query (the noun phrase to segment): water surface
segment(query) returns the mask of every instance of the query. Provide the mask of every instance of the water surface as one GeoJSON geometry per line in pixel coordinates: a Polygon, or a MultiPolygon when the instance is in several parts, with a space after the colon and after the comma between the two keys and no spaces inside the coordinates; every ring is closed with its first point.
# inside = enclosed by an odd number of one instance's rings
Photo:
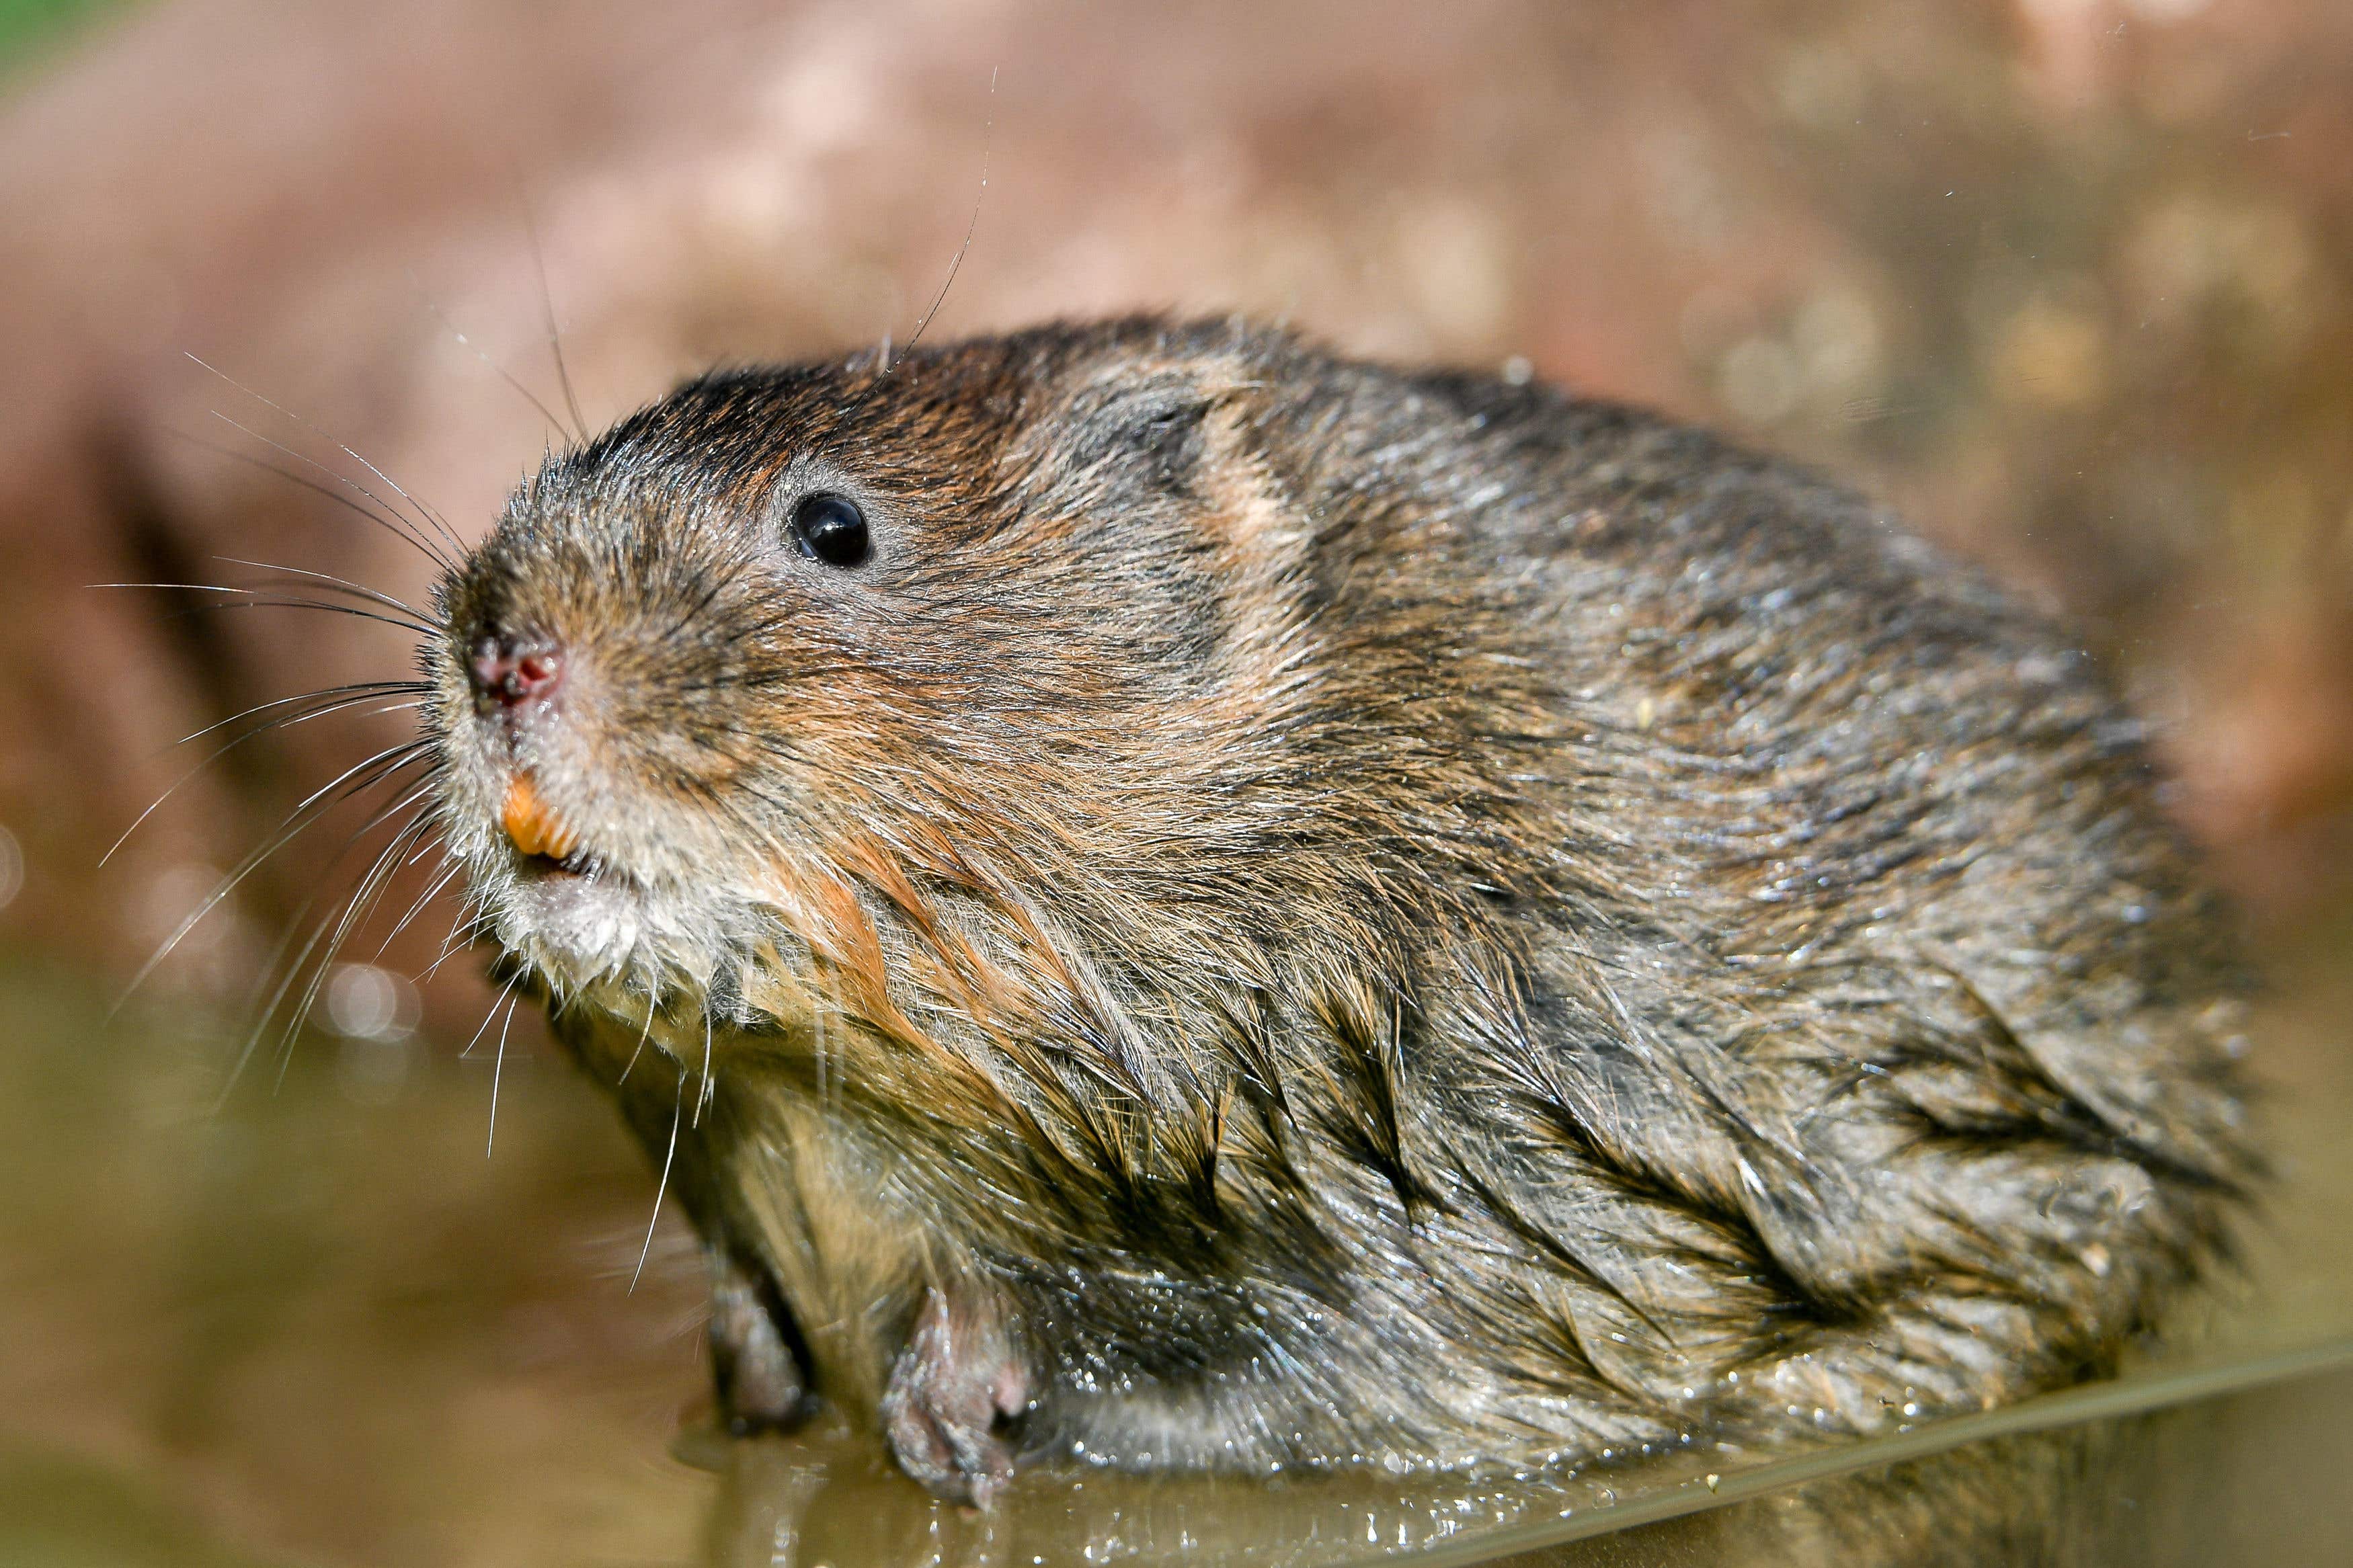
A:
{"type": "Polygon", "coordinates": [[[265,1057],[216,1109],[236,1036],[166,1009],[127,1009],[111,1026],[89,986],[33,968],[0,970],[0,1563],[176,1564],[565,1563],[869,1565],[1165,1563],[1320,1568],[1370,1562],[1734,1563],[1782,1561],[1789,1521],[1920,1512],[1900,1551],[1934,1548],[1939,1492],[2002,1465],[2043,1477],[2052,1550],[2081,1562],[2353,1562],[2353,1502],[2337,1495],[2353,1452],[2353,984],[2332,945],[2295,962],[2253,1035],[2280,1175],[2271,1214],[2209,1322],[2125,1378],[2004,1411],[1804,1452],[1692,1450],[1576,1474],[1413,1483],[1365,1476],[1244,1481],[1027,1474],[988,1516],[939,1506],[839,1429],[736,1444],[712,1435],[699,1337],[701,1272],[685,1230],[665,1215],[632,1290],[652,1201],[652,1179],[601,1097],[519,1030],[499,1068],[487,1040],[469,1058],[398,1032],[306,1038],[283,1068],[265,1057]]]}

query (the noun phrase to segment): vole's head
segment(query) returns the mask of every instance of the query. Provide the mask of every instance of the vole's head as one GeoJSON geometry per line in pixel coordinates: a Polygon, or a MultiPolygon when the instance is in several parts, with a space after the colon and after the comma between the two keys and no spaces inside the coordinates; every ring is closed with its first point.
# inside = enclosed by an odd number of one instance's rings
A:
{"type": "Polygon", "coordinates": [[[548,465],[518,489],[495,531],[441,589],[447,637],[429,652],[448,837],[500,942],[564,992],[604,983],[699,988],[832,889],[921,873],[952,881],[1011,858],[1073,877],[1187,805],[1187,781],[1248,766],[1246,739],[1301,679],[1287,649],[1301,536],[1253,445],[1250,361],[1280,347],[1222,327],[1176,331],[1143,322],[976,342],[902,361],[721,374],[695,383],[548,465]]]}

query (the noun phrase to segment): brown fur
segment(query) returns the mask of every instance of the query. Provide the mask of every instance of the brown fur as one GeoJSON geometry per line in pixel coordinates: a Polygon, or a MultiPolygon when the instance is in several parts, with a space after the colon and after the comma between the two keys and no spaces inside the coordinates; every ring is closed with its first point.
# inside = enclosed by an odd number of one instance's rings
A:
{"type": "Polygon", "coordinates": [[[720,1260],[725,1375],[745,1420],[785,1419],[804,1385],[878,1415],[911,1471],[943,1494],[986,1500],[1016,1454],[1144,1468],[1529,1463],[1788,1428],[1862,1432],[2104,1373],[2214,1252],[2247,1168],[2226,1044],[2239,978],[2222,922],[2158,814],[2136,733],[2064,640],[1843,492],[1697,433],[1538,387],[1356,364],[1248,325],[1144,319],[974,341],[905,359],[713,375],[551,462],[442,595],[449,643],[428,652],[448,777],[444,825],[501,939],[550,995],[559,1033],[606,1081],[649,1038],[620,1100],[720,1260]],[[468,688],[463,651],[490,632],[552,638],[572,662],[546,711],[485,718],[468,688]],[[875,558],[846,570],[799,557],[783,533],[793,500],[818,489],[852,495],[873,525],[875,558]],[[495,829],[502,790],[521,774],[587,847],[572,878],[526,868],[495,829]]]}

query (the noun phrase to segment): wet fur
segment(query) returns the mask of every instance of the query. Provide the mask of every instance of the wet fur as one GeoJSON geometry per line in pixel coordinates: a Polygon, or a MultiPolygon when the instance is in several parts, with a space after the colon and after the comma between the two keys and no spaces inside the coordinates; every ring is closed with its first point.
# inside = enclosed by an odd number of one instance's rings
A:
{"type": "Polygon", "coordinates": [[[427,653],[448,780],[441,823],[497,932],[587,1067],[619,1100],[720,1261],[722,1321],[751,1324],[756,1405],[786,1418],[806,1387],[877,1419],[934,1490],[985,1500],[1014,1453],[1142,1468],[1515,1463],[1790,1427],[1855,1433],[2102,1373],[2215,1251],[2247,1168],[2226,1044],[2240,978],[2221,920],[2158,816],[2137,732],[2069,643],[1841,489],[1697,432],[1538,386],[1355,363],[1249,324],[1138,320],[1039,330],[871,361],[712,374],[545,467],[441,596],[450,639],[427,653]],[[462,649],[493,624],[559,638],[581,661],[561,717],[508,744],[472,710],[462,649]],[[550,893],[498,835],[498,789],[518,760],[596,861],[587,883],[550,893]],[[817,487],[854,495],[874,524],[876,560],[846,573],[800,558],[782,534],[792,500],[817,487]],[[974,1458],[910,1453],[908,1388],[953,1371],[974,1458]]]}

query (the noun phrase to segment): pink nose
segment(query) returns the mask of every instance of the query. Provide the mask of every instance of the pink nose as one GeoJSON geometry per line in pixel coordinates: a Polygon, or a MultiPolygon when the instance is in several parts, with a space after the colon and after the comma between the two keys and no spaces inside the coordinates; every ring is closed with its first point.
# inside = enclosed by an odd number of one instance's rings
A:
{"type": "Polygon", "coordinates": [[[563,655],[560,647],[549,639],[520,637],[502,634],[486,634],[475,645],[470,669],[478,706],[486,711],[494,706],[511,710],[551,697],[562,680],[563,655]]]}

